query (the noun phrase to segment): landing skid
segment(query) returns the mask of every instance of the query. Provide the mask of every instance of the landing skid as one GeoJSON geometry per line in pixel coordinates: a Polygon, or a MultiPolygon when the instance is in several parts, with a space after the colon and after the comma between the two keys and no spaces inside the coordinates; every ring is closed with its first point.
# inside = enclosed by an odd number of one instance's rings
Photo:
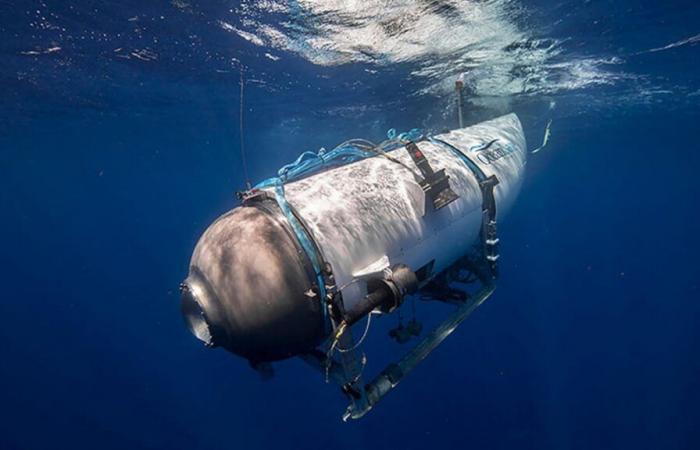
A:
{"type": "MultiPolygon", "coordinates": [[[[327,382],[331,379],[338,384],[350,400],[350,404],[342,417],[344,421],[361,418],[368,412],[407,375],[436,348],[479,306],[495,291],[495,285],[486,285],[480,291],[460,302],[456,302],[452,297],[447,303],[457,306],[447,319],[430,332],[398,361],[387,365],[371,382],[365,385],[362,380],[362,374],[365,360],[364,355],[360,356],[354,351],[340,353],[340,360],[327,355],[320,351],[303,355],[301,358],[327,376],[327,382]]],[[[349,330],[343,334],[341,345],[345,348],[351,348],[354,342],[349,330]]]]}

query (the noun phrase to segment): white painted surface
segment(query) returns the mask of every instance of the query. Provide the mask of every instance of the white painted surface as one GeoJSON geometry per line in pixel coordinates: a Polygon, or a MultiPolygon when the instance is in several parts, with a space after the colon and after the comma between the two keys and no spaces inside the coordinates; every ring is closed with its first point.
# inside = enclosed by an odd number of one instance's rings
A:
{"type": "MultiPolygon", "coordinates": [[[[450,179],[450,185],[460,198],[435,212],[431,205],[423,210],[417,199],[415,174],[419,172],[404,147],[390,152],[415,172],[383,157],[375,157],[337,168],[288,184],[285,188],[287,200],[298,212],[309,227],[325,258],[332,266],[338,285],[344,287],[343,296],[346,307],[351,307],[366,291],[365,282],[355,280],[352,276],[386,256],[392,265],[403,263],[416,270],[435,258],[434,273],[442,271],[466,253],[478,238],[481,225],[481,193],[476,178],[460,157],[447,148],[424,140],[417,143],[435,171],[444,168],[450,179]]],[[[514,113],[487,122],[435,136],[459,149],[480,167],[487,176],[495,174],[500,182],[495,191],[499,222],[512,204],[520,188],[526,159],[526,144],[521,124],[514,113]],[[494,140],[493,144],[483,151],[478,149],[494,140]]]]}

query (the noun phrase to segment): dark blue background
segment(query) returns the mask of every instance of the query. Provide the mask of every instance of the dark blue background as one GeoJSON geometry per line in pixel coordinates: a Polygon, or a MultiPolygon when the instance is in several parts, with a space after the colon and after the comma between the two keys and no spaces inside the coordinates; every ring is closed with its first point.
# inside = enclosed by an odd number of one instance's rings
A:
{"type": "MultiPolygon", "coordinates": [[[[699,74],[697,45],[626,58],[623,70],[644,75],[652,88],[657,82],[671,93],[649,94],[647,101],[630,101],[640,85],[605,86],[571,93],[514,99],[512,108],[522,116],[531,146],[539,140],[548,101],[557,100],[551,145],[530,159],[521,197],[501,228],[502,274],[496,294],[415,372],[362,421],[344,424],[339,417],[346,404],[338,391],[297,360],[278,364],[273,381],[261,382],[245,362],[221,351],[207,351],[186,331],[179,314],[177,286],[186,274],[189,255],[199,235],[218,214],[236,205],[233,193],[244,184],[238,146],[238,72],[216,75],[214,63],[195,53],[179,64],[182,49],[173,42],[159,62],[149,66],[109,59],[96,42],[64,50],[74,52],[68,69],[49,58],[24,56],[19,51],[39,44],[43,35],[22,25],[28,13],[41,4],[5,3],[0,17],[4,35],[0,129],[2,295],[0,311],[0,449],[78,449],[369,448],[694,449],[700,447],[700,294],[700,241],[698,107],[699,74]]],[[[371,75],[360,65],[321,69],[288,54],[283,70],[243,42],[227,42],[231,54],[247,58],[251,74],[287,88],[267,89],[251,84],[246,92],[246,141],[252,179],[262,179],[303,150],[331,146],[356,135],[380,141],[387,128],[454,126],[454,118],[441,112],[446,99],[405,95],[420,83],[405,77],[410,68],[392,67],[371,75]]],[[[632,2],[546,6],[532,2],[533,20],[545,22],[566,9],[571,14],[551,32],[606,55],[658,47],[698,33],[698,8],[686,1],[660,7],[632,2]],[[606,23],[606,34],[589,28],[593,17],[606,23]]],[[[82,16],[54,4],[52,9],[75,27],[118,28],[117,17],[167,12],[167,4],[79,4],[82,16]]],[[[365,349],[372,360],[388,358],[400,346],[386,343],[377,329],[365,349]]],[[[201,5],[209,21],[225,9],[224,3],[201,5]]],[[[184,32],[176,21],[160,33],[169,36],[184,32]]],[[[202,34],[210,47],[224,38],[202,34]]]]}

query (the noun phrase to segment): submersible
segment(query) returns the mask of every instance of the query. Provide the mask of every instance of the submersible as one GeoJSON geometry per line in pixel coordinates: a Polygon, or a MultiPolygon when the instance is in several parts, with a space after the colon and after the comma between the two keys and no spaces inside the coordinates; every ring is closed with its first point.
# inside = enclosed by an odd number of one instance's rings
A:
{"type": "MultiPolygon", "coordinates": [[[[220,347],[249,360],[254,367],[295,356],[316,362],[328,374],[331,370],[353,403],[346,415],[360,417],[413,366],[389,365],[374,385],[361,382],[362,358],[347,351],[334,358],[335,348],[351,349],[356,344],[351,334],[352,325],[371,314],[392,314],[410,294],[419,297],[457,265],[464,264],[477,275],[488,292],[470,298],[484,300],[493,289],[499,255],[497,225],[512,204],[520,188],[526,161],[526,144],[521,124],[515,113],[482,123],[431,136],[412,133],[396,136],[378,146],[363,140],[348,141],[330,152],[304,153],[297,161],[281,169],[277,176],[241,194],[242,204],[219,217],[200,237],[191,259],[188,276],[182,285],[181,310],[192,333],[208,347],[220,347]]],[[[429,333],[411,358],[420,360],[466,317],[469,296],[464,296],[454,327],[429,333]]]]}

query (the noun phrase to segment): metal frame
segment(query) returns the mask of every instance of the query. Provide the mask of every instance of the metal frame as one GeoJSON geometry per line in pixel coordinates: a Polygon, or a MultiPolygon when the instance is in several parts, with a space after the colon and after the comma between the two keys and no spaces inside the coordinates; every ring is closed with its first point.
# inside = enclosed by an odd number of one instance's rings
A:
{"type": "MultiPolygon", "coordinates": [[[[387,394],[394,388],[456,329],[472,312],[491,296],[495,289],[495,284],[483,285],[481,290],[458,304],[456,309],[438,326],[425,336],[399,360],[389,364],[369,383],[365,385],[362,379],[362,373],[365,363],[364,358],[355,351],[340,353],[340,360],[319,351],[300,356],[304,361],[324,373],[328,382],[331,378],[350,399],[350,403],[342,417],[344,421],[361,418],[366,414],[387,394]]],[[[341,335],[339,344],[346,348],[353,348],[353,339],[349,328],[341,335]]]]}

